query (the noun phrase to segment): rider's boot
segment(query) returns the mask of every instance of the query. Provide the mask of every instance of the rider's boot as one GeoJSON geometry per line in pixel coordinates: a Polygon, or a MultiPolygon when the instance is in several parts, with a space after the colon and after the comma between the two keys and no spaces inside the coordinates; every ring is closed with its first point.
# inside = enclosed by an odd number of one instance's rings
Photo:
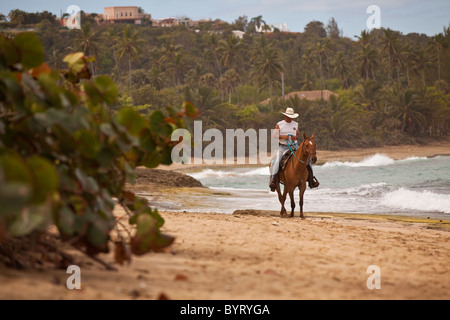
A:
{"type": "Polygon", "coordinates": [[[307,165],[308,173],[308,182],[310,189],[317,188],[320,184],[316,178],[317,177],[314,177],[312,169],[310,165],[307,165]]]}
{"type": "Polygon", "coordinates": [[[271,192],[275,192],[278,178],[278,171],[275,175],[271,175],[270,177],[270,181],[269,185],[271,192]]]}

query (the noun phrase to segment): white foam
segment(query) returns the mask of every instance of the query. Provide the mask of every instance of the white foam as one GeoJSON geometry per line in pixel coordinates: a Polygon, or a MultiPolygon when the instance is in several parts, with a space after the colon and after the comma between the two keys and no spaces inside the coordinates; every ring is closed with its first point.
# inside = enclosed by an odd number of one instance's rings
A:
{"type": "Polygon", "coordinates": [[[410,190],[404,188],[400,188],[396,190],[385,194],[381,200],[381,205],[399,209],[414,210],[435,212],[450,213],[450,195],[436,193],[428,191],[421,191],[421,192],[410,190]]]}
{"type": "Polygon", "coordinates": [[[258,168],[244,171],[238,172],[234,170],[225,170],[227,171],[222,170],[206,169],[198,172],[186,173],[189,175],[197,179],[211,178],[224,178],[228,177],[251,176],[269,176],[270,172],[268,167],[262,167],[258,168]]]}
{"type": "Polygon", "coordinates": [[[221,178],[226,177],[235,176],[235,173],[231,171],[226,171],[209,169],[205,169],[205,170],[198,172],[187,173],[187,174],[196,179],[201,179],[210,177],[214,177],[221,178]]]}
{"type": "Polygon", "coordinates": [[[245,176],[250,176],[257,175],[266,176],[270,175],[270,171],[268,166],[264,167],[262,167],[255,169],[247,171],[243,173],[241,174],[245,176]]]}
{"type": "Polygon", "coordinates": [[[412,161],[425,160],[429,159],[425,157],[418,157],[414,156],[399,160],[395,160],[385,155],[381,154],[376,154],[366,158],[359,162],[355,162],[345,161],[347,162],[336,161],[328,162],[323,165],[324,168],[329,167],[343,166],[350,167],[371,167],[386,166],[391,165],[398,162],[399,163],[412,161]]]}
{"type": "Polygon", "coordinates": [[[323,167],[335,167],[339,166],[354,167],[373,167],[390,165],[394,163],[395,163],[395,161],[387,156],[382,154],[376,154],[372,156],[367,158],[359,162],[353,162],[345,161],[347,162],[336,161],[328,162],[323,165],[323,167]]]}

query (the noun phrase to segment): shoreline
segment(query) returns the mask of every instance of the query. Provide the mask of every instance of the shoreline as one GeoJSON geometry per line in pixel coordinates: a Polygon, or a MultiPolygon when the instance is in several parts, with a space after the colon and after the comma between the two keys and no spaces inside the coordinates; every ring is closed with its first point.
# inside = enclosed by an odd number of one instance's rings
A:
{"type": "MultiPolygon", "coordinates": [[[[321,164],[332,161],[344,161],[357,162],[376,154],[383,154],[395,160],[399,160],[411,157],[423,157],[450,156],[450,137],[444,137],[438,141],[433,141],[426,144],[405,145],[393,146],[362,148],[344,149],[336,151],[326,150],[321,150],[319,145],[317,150],[318,164],[321,164]]],[[[182,172],[187,171],[197,170],[201,168],[215,168],[235,166],[238,167],[254,167],[268,165],[247,157],[243,159],[234,159],[234,163],[226,163],[225,158],[223,163],[206,164],[204,161],[203,164],[194,163],[194,159],[191,159],[191,164],[181,164],[161,165],[156,168],[163,170],[170,170],[182,172]],[[250,164],[251,160],[255,163],[250,164]]]]}

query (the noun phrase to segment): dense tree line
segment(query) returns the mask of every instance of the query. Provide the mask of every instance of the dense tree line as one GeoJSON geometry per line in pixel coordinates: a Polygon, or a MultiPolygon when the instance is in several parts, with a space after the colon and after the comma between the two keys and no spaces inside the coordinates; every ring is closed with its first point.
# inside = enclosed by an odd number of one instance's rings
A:
{"type": "Polygon", "coordinates": [[[131,106],[143,114],[188,100],[197,107],[200,119],[204,121],[204,128],[273,128],[280,117],[279,111],[291,105],[300,115],[301,129],[316,134],[320,147],[329,148],[408,143],[418,141],[423,137],[436,137],[448,134],[450,129],[450,35],[448,26],[435,36],[413,33],[405,35],[392,29],[364,30],[353,39],[343,37],[336,21],[332,18],[326,25],[319,21],[309,22],[303,33],[265,32],[268,28],[261,16],[250,19],[244,15],[232,23],[211,21],[194,28],[183,26],[167,28],[132,25],[96,25],[91,17],[82,20],[82,30],[67,30],[50,23],[41,23],[38,33],[46,49],[46,60],[52,68],[62,68],[62,58],[70,52],[81,51],[94,58],[90,64],[93,76],[110,75],[119,87],[120,95],[118,106],[131,106]],[[337,94],[328,101],[321,99],[310,101],[284,97],[290,92],[301,90],[330,90],[337,94]],[[246,31],[242,39],[233,34],[233,30],[246,31]],[[270,103],[261,103],[270,97],[270,103]]]}

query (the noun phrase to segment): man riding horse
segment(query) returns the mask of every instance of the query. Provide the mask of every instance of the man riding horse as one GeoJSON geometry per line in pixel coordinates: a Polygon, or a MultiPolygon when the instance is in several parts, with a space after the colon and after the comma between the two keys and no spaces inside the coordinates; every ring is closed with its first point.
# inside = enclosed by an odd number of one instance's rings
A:
{"type": "MultiPolygon", "coordinates": [[[[285,112],[281,112],[285,117],[285,119],[277,123],[275,129],[275,135],[278,134],[279,142],[279,148],[278,153],[274,161],[271,166],[271,171],[270,182],[269,186],[272,192],[274,192],[279,181],[279,169],[282,157],[284,153],[289,149],[292,154],[298,146],[297,142],[300,138],[300,135],[297,122],[293,120],[299,116],[292,108],[287,108],[285,112]]],[[[308,159],[308,165],[306,166],[308,170],[308,183],[310,188],[317,188],[319,184],[318,180],[314,177],[312,168],[311,164],[308,159]]]]}

